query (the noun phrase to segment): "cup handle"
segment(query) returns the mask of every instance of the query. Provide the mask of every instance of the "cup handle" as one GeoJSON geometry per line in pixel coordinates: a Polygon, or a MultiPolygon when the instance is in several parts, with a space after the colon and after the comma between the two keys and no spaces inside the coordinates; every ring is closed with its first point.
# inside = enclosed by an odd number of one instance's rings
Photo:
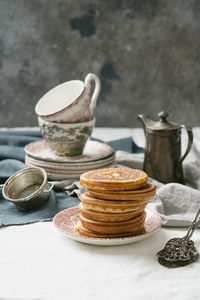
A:
{"type": "Polygon", "coordinates": [[[93,117],[95,107],[96,107],[97,100],[100,92],[101,84],[100,79],[95,74],[91,73],[89,73],[85,78],[85,85],[86,89],[90,95],[91,85],[91,81],[94,80],[95,82],[95,88],[93,94],[91,98],[90,108],[91,114],[93,117]]]}

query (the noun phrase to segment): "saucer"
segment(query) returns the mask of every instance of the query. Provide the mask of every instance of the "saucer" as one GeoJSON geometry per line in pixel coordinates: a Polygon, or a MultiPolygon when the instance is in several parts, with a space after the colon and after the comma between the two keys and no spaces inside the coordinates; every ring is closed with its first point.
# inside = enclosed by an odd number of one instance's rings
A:
{"type": "Polygon", "coordinates": [[[146,209],[146,214],[147,212],[145,223],[144,225],[145,233],[123,238],[93,238],[85,237],[75,230],[77,223],[79,219],[79,210],[78,206],[69,208],[62,211],[55,215],[53,222],[56,228],[62,233],[69,238],[83,243],[90,244],[105,246],[129,244],[144,239],[148,237],[157,231],[161,226],[162,222],[160,216],[156,213],[146,209]]]}
{"type": "Polygon", "coordinates": [[[92,140],[87,141],[83,154],[78,156],[59,156],[55,154],[49,149],[48,145],[45,140],[41,140],[39,141],[33,142],[26,145],[24,149],[27,155],[35,159],[36,159],[48,162],[65,163],[75,163],[73,164],[80,163],[91,162],[103,159],[108,157],[112,155],[114,152],[113,148],[107,144],[95,141],[90,141],[92,140]]]}
{"type": "Polygon", "coordinates": [[[112,154],[112,155],[108,157],[103,159],[90,162],[78,163],[72,163],[48,162],[42,160],[36,159],[26,154],[25,158],[27,162],[32,164],[37,167],[44,167],[45,169],[54,170],[66,171],[75,170],[84,170],[88,169],[89,170],[93,168],[97,168],[113,163],[115,160],[115,154],[112,154]]]}
{"type": "Polygon", "coordinates": [[[42,168],[46,171],[48,178],[48,180],[63,180],[75,178],[79,178],[82,174],[88,171],[101,168],[107,168],[113,165],[115,161],[115,155],[111,156],[109,160],[107,159],[103,159],[98,161],[98,163],[95,161],[89,165],[86,162],[84,167],[84,165],[74,164],[69,167],[68,164],[66,164],[54,163],[53,166],[48,164],[42,163],[42,161],[38,160],[32,160],[27,154],[25,157],[25,162],[28,166],[33,167],[38,167],[42,168]]]}
{"type": "Polygon", "coordinates": [[[107,168],[111,166],[115,162],[114,158],[112,161],[100,164],[95,164],[89,167],[81,168],[80,169],[78,165],[77,168],[69,168],[66,166],[67,167],[60,169],[62,168],[57,167],[57,166],[49,168],[48,166],[37,164],[34,163],[29,160],[28,157],[25,157],[25,163],[30,166],[35,167],[37,167],[45,169],[46,172],[52,172],[56,174],[56,173],[61,174],[69,174],[69,175],[74,173],[79,174],[81,174],[89,171],[98,169],[103,168],[107,168]]]}

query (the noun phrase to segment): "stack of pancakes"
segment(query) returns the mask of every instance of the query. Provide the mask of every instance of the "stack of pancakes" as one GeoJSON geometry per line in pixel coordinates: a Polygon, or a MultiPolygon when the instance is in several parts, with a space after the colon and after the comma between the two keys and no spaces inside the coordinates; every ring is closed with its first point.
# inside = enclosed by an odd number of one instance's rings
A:
{"type": "Polygon", "coordinates": [[[79,204],[80,212],[79,221],[77,225],[77,230],[84,236],[97,238],[124,237],[140,233],[143,229],[146,215],[145,208],[150,198],[155,195],[156,188],[154,184],[148,183],[148,177],[146,173],[142,171],[129,168],[111,168],[107,169],[101,169],[90,171],[81,175],[80,180],[80,184],[89,190],[81,196],[81,203],[79,204]]]}

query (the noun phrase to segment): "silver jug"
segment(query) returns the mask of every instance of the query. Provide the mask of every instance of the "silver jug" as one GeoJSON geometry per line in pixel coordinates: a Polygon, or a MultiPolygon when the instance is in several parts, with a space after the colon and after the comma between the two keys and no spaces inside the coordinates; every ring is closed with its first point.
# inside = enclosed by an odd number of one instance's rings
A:
{"type": "Polygon", "coordinates": [[[162,111],[158,115],[160,119],[159,121],[154,121],[148,118],[144,115],[138,115],[138,118],[142,121],[145,133],[146,139],[145,153],[143,169],[149,176],[163,183],[175,182],[184,184],[183,172],[182,167],[182,163],[188,154],[191,148],[193,140],[193,136],[192,129],[184,125],[180,125],[172,122],[167,121],[168,113],[162,111]],[[188,136],[188,145],[186,150],[183,156],[181,158],[181,131],[182,127],[186,129],[188,136]]]}

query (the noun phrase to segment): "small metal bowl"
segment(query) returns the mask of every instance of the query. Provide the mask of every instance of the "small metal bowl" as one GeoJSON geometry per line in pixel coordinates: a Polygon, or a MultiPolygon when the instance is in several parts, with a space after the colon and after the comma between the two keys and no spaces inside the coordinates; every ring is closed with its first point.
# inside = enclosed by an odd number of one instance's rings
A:
{"type": "Polygon", "coordinates": [[[7,180],[3,186],[2,194],[5,199],[14,203],[18,209],[22,211],[26,211],[30,210],[37,209],[46,203],[50,192],[54,185],[51,185],[49,189],[47,179],[47,175],[44,169],[38,168],[26,168],[19,171],[14,174],[7,180]]]}

